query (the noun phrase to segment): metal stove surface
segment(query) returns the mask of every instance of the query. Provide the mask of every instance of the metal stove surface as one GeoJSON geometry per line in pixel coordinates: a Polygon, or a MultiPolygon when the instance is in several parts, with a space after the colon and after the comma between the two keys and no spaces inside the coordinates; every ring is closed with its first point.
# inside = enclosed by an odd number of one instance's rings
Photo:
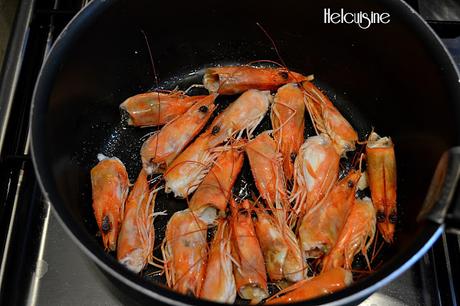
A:
{"type": "Polygon", "coordinates": [[[54,215],[51,213],[47,221],[48,226],[44,230],[44,250],[42,258],[37,259],[41,270],[36,275],[39,280],[39,287],[34,298],[36,305],[123,305],[108,287],[104,285],[105,278],[95,265],[87,257],[70,238],[54,215]]]}

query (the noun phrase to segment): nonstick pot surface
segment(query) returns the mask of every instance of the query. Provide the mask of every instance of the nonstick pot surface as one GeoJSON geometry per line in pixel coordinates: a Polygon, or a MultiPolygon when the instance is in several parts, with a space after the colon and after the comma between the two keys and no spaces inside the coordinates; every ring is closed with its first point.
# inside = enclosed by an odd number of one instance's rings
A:
{"type": "MultiPolygon", "coordinates": [[[[421,207],[436,164],[442,152],[458,143],[458,76],[446,52],[426,26],[399,1],[323,1],[311,2],[283,1],[282,5],[276,3],[235,1],[229,2],[204,1],[182,2],[120,1],[94,1],[60,37],[48,58],[37,85],[32,116],[33,148],[34,161],[47,196],[63,223],[98,263],[109,269],[113,276],[137,285],[136,289],[158,298],[157,294],[185,302],[198,303],[193,299],[180,296],[152,283],[160,278],[153,276],[139,277],[127,271],[110,255],[104,254],[92,212],[89,169],[97,164],[97,153],[118,157],[126,164],[132,183],[140,170],[139,151],[143,136],[154,129],[129,128],[121,120],[118,105],[129,96],[155,88],[155,81],[151,61],[142,31],[148,38],[162,89],[172,89],[177,85],[183,90],[193,83],[200,83],[204,68],[215,65],[242,64],[265,59],[280,61],[271,43],[256,24],[260,23],[275,40],[281,56],[289,68],[300,73],[315,75],[316,82],[329,96],[363,138],[374,126],[379,134],[391,136],[395,144],[398,169],[398,203],[400,211],[395,243],[383,253],[384,263],[375,274],[343,292],[321,299],[328,301],[348,295],[377,283],[410,259],[434,233],[437,227],[416,223],[416,217],[421,207]],[[323,24],[323,8],[350,11],[375,11],[391,13],[391,23],[384,25],[373,25],[365,31],[356,25],[323,24]]],[[[185,203],[162,193],[157,202],[157,211],[167,209],[169,214],[186,207],[185,203]]],[[[157,217],[157,243],[161,240],[168,217],[157,217]]],[[[224,98],[218,100],[222,107],[234,98],[224,98]]],[[[244,175],[251,178],[246,164],[244,175]]],[[[311,125],[307,134],[313,133],[311,125]]]]}

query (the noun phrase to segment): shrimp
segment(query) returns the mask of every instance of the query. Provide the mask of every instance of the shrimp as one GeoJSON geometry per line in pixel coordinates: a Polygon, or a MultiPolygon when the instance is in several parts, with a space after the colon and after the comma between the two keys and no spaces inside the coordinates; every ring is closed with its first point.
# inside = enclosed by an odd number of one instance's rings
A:
{"type": "Polygon", "coordinates": [[[292,217],[293,223],[298,216],[301,219],[303,215],[316,206],[329,192],[338,178],[339,164],[340,158],[331,142],[327,136],[322,134],[318,136],[309,137],[303,144],[300,149],[294,165],[294,183],[290,200],[294,202],[293,212],[297,215],[292,217]]]}
{"type": "Polygon", "coordinates": [[[262,210],[263,211],[257,211],[257,217],[255,220],[255,229],[261,248],[265,260],[266,270],[270,280],[275,282],[281,280],[283,277],[283,266],[287,256],[288,248],[278,223],[266,212],[262,210]]]}
{"type": "Polygon", "coordinates": [[[210,167],[220,154],[209,149],[212,149],[209,144],[210,137],[201,135],[174,160],[169,166],[164,173],[165,185],[165,192],[167,193],[174,192],[175,197],[181,198],[185,198],[197,188],[209,171],[210,167]]]}
{"type": "Polygon", "coordinates": [[[179,293],[192,295],[198,297],[203,283],[207,260],[208,251],[207,246],[207,225],[202,221],[190,210],[186,210],[175,212],[168,222],[164,240],[162,246],[162,250],[164,261],[164,269],[168,286],[179,293]]]}
{"type": "Polygon", "coordinates": [[[262,197],[267,202],[269,209],[274,215],[274,220],[265,215],[259,213],[260,220],[257,224],[258,232],[258,237],[263,240],[261,243],[265,256],[270,278],[273,280],[278,280],[283,276],[289,280],[296,281],[302,278],[303,269],[302,258],[300,248],[296,241],[295,236],[287,224],[287,210],[289,207],[287,196],[286,184],[282,167],[281,158],[274,140],[266,133],[262,133],[246,145],[246,152],[248,156],[251,168],[256,185],[262,197]]]}
{"type": "Polygon", "coordinates": [[[312,117],[315,127],[319,132],[324,133],[329,136],[337,151],[340,156],[344,156],[346,152],[355,150],[355,144],[358,140],[358,136],[357,133],[350,124],[340,113],[327,96],[322,93],[313,83],[306,81],[301,84],[305,92],[305,99],[306,107],[312,117]]]}
{"type": "Polygon", "coordinates": [[[143,167],[148,174],[159,172],[163,172],[165,169],[174,159],[200,131],[206,123],[212,114],[215,108],[214,101],[217,95],[213,94],[205,97],[198,101],[183,114],[167,124],[157,133],[150,136],[144,143],[141,149],[141,156],[143,167]]]}
{"type": "Polygon", "coordinates": [[[203,285],[199,297],[205,299],[222,303],[233,303],[236,298],[236,288],[235,279],[233,273],[233,265],[231,259],[231,250],[230,231],[228,221],[225,219],[219,219],[217,222],[217,231],[212,241],[203,285]]]}
{"type": "Polygon", "coordinates": [[[292,282],[296,282],[300,281],[306,277],[307,271],[305,268],[304,261],[299,243],[292,229],[288,225],[286,221],[283,225],[283,233],[286,243],[288,247],[288,252],[283,267],[283,274],[285,279],[292,282]]]}
{"type": "Polygon", "coordinates": [[[278,293],[266,301],[266,304],[281,304],[298,302],[333,293],[350,285],[353,281],[352,274],[350,271],[339,268],[335,268],[325,272],[324,272],[312,278],[303,280],[288,287],[278,293]]]}
{"type": "Polygon", "coordinates": [[[379,231],[387,243],[392,243],[393,239],[394,231],[397,220],[396,192],[397,188],[397,178],[396,165],[394,149],[394,145],[392,141],[389,137],[381,137],[373,131],[368,140],[366,147],[368,176],[369,178],[369,184],[372,200],[376,209],[377,219],[377,224],[379,231]]]}
{"type": "Polygon", "coordinates": [[[316,258],[328,253],[335,244],[342,228],[346,221],[348,215],[354,202],[356,189],[358,181],[361,175],[360,171],[351,170],[349,174],[335,185],[326,198],[314,208],[306,213],[301,222],[299,229],[299,235],[301,247],[305,259],[312,258],[316,258]]]}
{"type": "Polygon", "coordinates": [[[231,194],[231,190],[242,167],[244,158],[241,150],[236,146],[229,149],[221,154],[192,197],[188,204],[190,209],[197,212],[201,216],[206,215],[207,217],[201,219],[214,219],[218,212],[225,212],[231,194]]]}
{"type": "Polygon", "coordinates": [[[97,224],[102,235],[103,243],[105,250],[115,251],[119,232],[123,217],[124,205],[129,189],[129,181],[125,166],[117,157],[109,158],[101,154],[98,155],[99,163],[91,169],[91,176],[93,208],[97,224]]]}
{"type": "Polygon", "coordinates": [[[282,167],[282,161],[281,156],[277,149],[277,146],[274,140],[270,137],[268,133],[262,133],[247,144],[245,148],[250,164],[256,186],[260,193],[262,198],[266,200],[270,209],[277,217],[281,225],[286,220],[286,210],[289,206],[287,194],[286,184],[282,167]]]}
{"type": "Polygon", "coordinates": [[[233,137],[239,139],[242,133],[246,131],[249,137],[262,120],[273,100],[273,98],[269,91],[261,91],[252,89],[245,92],[235,101],[231,104],[220,114],[215,118],[210,127],[204,134],[213,135],[210,144],[214,146],[218,145],[233,137]]]}
{"type": "Polygon", "coordinates": [[[117,257],[118,261],[134,272],[139,273],[145,266],[148,262],[152,262],[153,256],[153,249],[155,237],[155,230],[153,225],[155,201],[157,190],[151,191],[150,190],[146,172],[141,170],[133,188],[130,193],[126,202],[124,218],[118,238],[117,253],[117,257]]]}
{"type": "Polygon", "coordinates": [[[263,118],[269,107],[272,101],[271,95],[268,91],[248,90],[214,119],[209,129],[202,134],[170,164],[165,172],[164,177],[166,182],[165,189],[166,193],[173,192],[176,197],[185,197],[196,189],[210,169],[213,163],[218,156],[213,150],[215,147],[232,138],[240,139],[241,134],[245,131],[250,135],[263,118]]]}
{"type": "Polygon", "coordinates": [[[173,91],[169,93],[154,91],[136,95],[129,98],[120,104],[120,109],[126,111],[129,116],[128,121],[129,125],[144,127],[149,126],[157,126],[165,124],[171,121],[188,110],[193,105],[205,97],[206,96],[188,96],[178,91],[173,91]]]}
{"type": "Polygon", "coordinates": [[[370,198],[366,197],[362,199],[355,199],[353,206],[345,224],[341,231],[336,243],[329,254],[323,259],[322,266],[322,272],[339,267],[343,267],[348,270],[352,268],[353,257],[360,252],[367,258],[367,250],[372,243],[375,235],[376,227],[376,223],[375,210],[372,202],[370,198]]]}
{"type": "Polygon", "coordinates": [[[305,122],[304,117],[305,113],[304,94],[297,84],[290,83],[279,88],[275,96],[273,106],[271,110],[271,120],[274,131],[273,134],[275,140],[278,144],[278,146],[283,158],[283,167],[285,176],[288,181],[292,178],[294,170],[294,161],[303,142],[304,138],[304,132],[305,122]]]}
{"type": "Polygon", "coordinates": [[[298,73],[290,71],[285,68],[260,68],[249,66],[228,66],[224,67],[218,67],[208,68],[204,74],[203,83],[206,89],[207,89],[211,92],[216,92],[220,94],[229,95],[241,93],[247,90],[253,89],[264,90],[274,90],[283,85],[289,83],[298,83],[307,80],[312,80],[311,76],[306,77],[298,73]]]}
{"type": "Polygon", "coordinates": [[[283,278],[293,282],[300,281],[303,277],[304,272],[302,255],[297,241],[293,232],[286,224],[280,225],[274,217],[264,210],[256,210],[257,217],[255,223],[256,232],[265,260],[266,269],[270,279],[277,282],[283,278]]]}
{"type": "Polygon", "coordinates": [[[255,231],[253,223],[249,209],[250,205],[248,199],[239,205],[244,208],[239,211],[232,199],[231,206],[232,214],[230,218],[230,223],[232,234],[232,255],[234,259],[234,273],[237,291],[240,297],[244,299],[248,299],[254,302],[259,302],[268,297],[268,293],[267,280],[264,259],[255,231]]]}

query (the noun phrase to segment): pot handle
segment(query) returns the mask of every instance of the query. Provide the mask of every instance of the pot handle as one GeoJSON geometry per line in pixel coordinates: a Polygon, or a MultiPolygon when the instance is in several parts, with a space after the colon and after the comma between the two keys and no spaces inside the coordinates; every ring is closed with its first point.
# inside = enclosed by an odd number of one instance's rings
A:
{"type": "Polygon", "coordinates": [[[418,221],[425,219],[432,221],[438,224],[445,224],[446,232],[452,232],[460,235],[460,191],[457,187],[460,177],[460,147],[453,147],[444,153],[439,161],[425,200],[423,207],[417,218],[418,221]]]}

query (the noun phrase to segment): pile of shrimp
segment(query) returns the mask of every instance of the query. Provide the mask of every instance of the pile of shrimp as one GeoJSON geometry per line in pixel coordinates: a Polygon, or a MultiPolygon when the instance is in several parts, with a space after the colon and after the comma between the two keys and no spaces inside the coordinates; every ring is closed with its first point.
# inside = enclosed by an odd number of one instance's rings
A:
{"type": "Polygon", "coordinates": [[[149,265],[156,266],[165,277],[167,286],[177,292],[217,302],[234,303],[237,297],[251,302],[272,304],[300,301],[332,293],[353,283],[352,265],[356,256],[364,257],[371,270],[370,248],[380,235],[386,243],[392,244],[397,219],[396,196],[396,167],[393,141],[388,137],[381,137],[373,131],[360,140],[356,131],[330,100],[313,82],[313,78],[284,68],[242,66],[209,67],[205,72],[202,86],[210,93],[193,96],[181,91],[154,91],[129,97],[119,107],[128,114],[128,123],[134,127],[163,126],[156,132],[148,135],[140,151],[142,167],[132,188],[121,159],[99,155],[99,163],[91,169],[93,209],[105,249],[116,252],[117,260],[132,272],[139,273],[149,265]],[[189,208],[174,212],[155,212],[156,196],[160,190],[186,200],[189,208]],[[233,187],[240,179],[245,158],[249,164],[255,187],[243,199],[233,192],[233,187]],[[167,214],[169,218],[161,248],[162,258],[153,257],[155,238],[155,216],[167,214]],[[230,95],[238,97],[220,113],[215,114],[219,96],[230,95]],[[266,113],[270,115],[271,129],[255,133],[266,113]],[[305,138],[306,124],[312,124],[316,135],[305,138]],[[350,166],[345,172],[342,165],[345,160],[350,166]],[[270,293],[268,285],[279,288],[270,293]]]}

